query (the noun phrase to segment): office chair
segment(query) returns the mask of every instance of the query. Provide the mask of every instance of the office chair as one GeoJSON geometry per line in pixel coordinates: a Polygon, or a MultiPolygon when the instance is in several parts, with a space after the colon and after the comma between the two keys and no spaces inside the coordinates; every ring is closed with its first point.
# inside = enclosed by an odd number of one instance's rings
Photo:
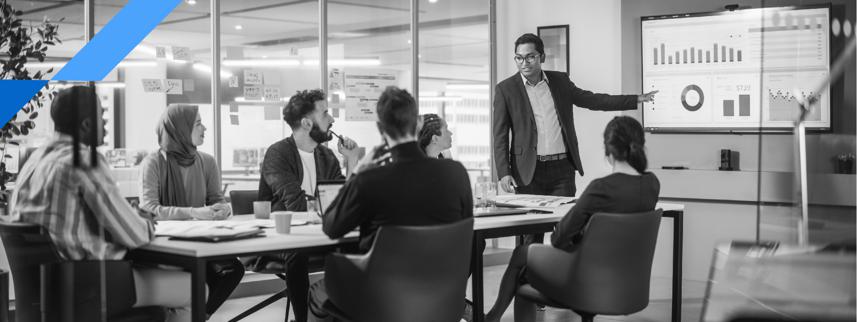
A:
{"type": "Polygon", "coordinates": [[[0,233],[14,279],[14,287],[16,295],[16,321],[101,321],[101,290],[99,286],[104,280],[107,321],[124,322],[151,321],[164,321],[166,312],[164,308],[156,306],[133,308],[136,298],[135,288],[130,261],[111,260],[101,261],[66,261],[61,258],[45,229],[37,225],[21,223],[0,223],[0,233]]]}
{"type": "Polygon", "coordinates": [[[245,214],[254,214],[253,206],[253,202],[258,200],[258,190],[233,190],[229,192],[231,206],[234,214],[242,215],[245,214]]]}
{"type": "MultiPolygon", "coordinates": [[[[253,202],[258,200],[258,190],[232,190],[229,195],[232,208],[234,214],[253,214],[253,202]]],[[[270,258],[266,256],[245,257],[240,260],[245,263],[245,267],[252,261],[251,267],[255,267],[254,272],[265,274],[273,274],[285,282],[286,277],[285,273],[285,268],[282,263],[272,261],[266,264],[259,264],[258,261],[270,258]]],[[[230,320],[230,322],[238,321],[281,299],[288,298],[288,290],[285,286],[280,292],[276,293],[230,320]]],[[[285,317],[287,321],[290,309],[290,302],[286,300],[287,305],[285,317]]]]}
{"type": "Polygon", "coordinates": [[[470,267],[471,245],[473,237],[473,219],[469,218],[455,223],[432,226],[385,226],[380,228],[371,250],[363,255],[330,254],[326,257],[325,282],[329,298],[323,307],[336,319],[344,321],[361,321],[388,322],[459,321],[463,311],[465,291],[470,267]]]}
{"type": "Polygon", "coordinates": [[[652,262],[662,213],[660,209],[651,212],[627,214],[596,213],[591,218],[579,245],[572,253],[548,245],[536,244],[529,246],[526,277],[529,283],[518,288],[516,301],[523,300],[560,308],[571,309],[581,316],[583,322],[591,322],[596,314],[613,315],[627,315],[643,310],[648,304],[652,262]]]}

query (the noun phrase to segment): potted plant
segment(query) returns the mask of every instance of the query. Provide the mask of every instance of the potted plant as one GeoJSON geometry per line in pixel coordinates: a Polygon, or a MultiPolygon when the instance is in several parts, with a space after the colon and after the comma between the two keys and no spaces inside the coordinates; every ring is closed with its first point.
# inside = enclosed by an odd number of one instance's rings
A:
{"type": "MultiPolygon", "coordinates": [[[[0,4],[0,67],[0,80],[39,80],[47,74],[53,72],[53,67],[45,72],[39,71],[32,73],[26,68],[26,63],[33,61],[44,62],[48,48],[62,42],[58,36],[58,25],[52,23],[46,19],[37,25],[25,24],[21,17],[23,12],[15,9],[4,0],[0,4]]],[[[7,171],[7,160],[13,157],[6,151],[9,145],[19,146],[20,137],[28,135],[35,126],[34,122],[46,100],[53,99],[54,94],[47,86],[39,92],[23,107],[21,112],[11,118],[0,130],[0,176],[0,209],[5,210],[8,203],[7,182],[14,176],[7,171]]]]}

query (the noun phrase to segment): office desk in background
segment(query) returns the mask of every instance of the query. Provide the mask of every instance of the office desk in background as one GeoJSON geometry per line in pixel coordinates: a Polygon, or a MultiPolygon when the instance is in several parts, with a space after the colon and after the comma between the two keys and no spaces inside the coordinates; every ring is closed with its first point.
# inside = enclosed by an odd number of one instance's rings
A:
{"type": "MultiPolygon", "coordinates": [[[[357,244],[358,232],[353,232],[338,240],[332,240],[322,233],[320,225],[292,226],[292,233],[286,235],[278,234],[272,229],[266,229],[266,237],[217,243],[208,243],[170,240],[166,237],[157,237],[152,243],[129,253],[130,258],[136,261],[180,267],[192,273],[191,289],[191,302],[192,320],[201,322],[205,320],[205,268],[208,261],[289,251],[314,252],[331,252],[340,247],[357,244]]],[[[481,239],[551,231],[555,223],[559,221],[571,206],[559,208],[552,214],[533,214],[476,218],[474,225],[474,246],[481,239]]],[[[664,208],[664,217],[671,217],[675,219],[673,254],[673,304],[672,321],[678,321],[681,301],[681,235],[683,206],[675,204],[658,204],[658,208],[664,208]]],[[[473,256],[473,303],[477,322],[482,320],[483,287],[482,256],[473,256]]],[[[231,220],[243,220],[252,219],[252,215],[237,215],[231,220]]]]}

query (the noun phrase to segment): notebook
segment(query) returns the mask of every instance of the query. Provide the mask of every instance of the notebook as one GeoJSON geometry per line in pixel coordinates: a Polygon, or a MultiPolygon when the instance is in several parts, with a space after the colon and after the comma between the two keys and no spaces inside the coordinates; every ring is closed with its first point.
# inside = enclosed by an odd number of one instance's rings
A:
{"type": "Polygon", "coordinates": [[[474,208],[473,216],[476,217],[496,216],[511,215],[517,215],[526,214],[530,211],[524,208],[504,207],[491,207],[489,208],[474,208]]]}
{"type": "Polygon", "coordinates": [[[212,242],[217,242],[258,237],[264,236],[264,231],[258,226],[252,223],[248,223],[232,221],[159,221],[156,226],[156,235],[170,237],[170,239],[195,241],[212,242]]]}

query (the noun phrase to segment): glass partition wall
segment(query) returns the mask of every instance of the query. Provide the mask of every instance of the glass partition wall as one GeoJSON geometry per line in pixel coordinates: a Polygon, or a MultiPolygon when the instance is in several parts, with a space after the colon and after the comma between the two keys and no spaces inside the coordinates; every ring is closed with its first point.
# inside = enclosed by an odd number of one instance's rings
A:
{"type": "MultiPolygon", "coordinates": [[[[760,23],[766,32],[757,44],[762,53],[760,63],[759,104],[765,108],[759,122],[771,120],[798,120],[801,100],[813,94],[819,101],[808,105],[809,111],[805,120],[805,129],[789,128],[783,133],[764,132],[758,139],[758,146],[749,157],[757,166],[758,193],[752,200],[757,200],[757,240],[792,244],[801,243],[821,245],[855,240],[854,154],[855,150],[855,56],[846,56],[846,46],[853,37],[852,23],[855,19],[854,1],[835,1],[829,2],[802,0],[789,2],[802,10],[788,11],[769,10],[760,23]],[[819,129],[813,126],[828,118],[830,126],[819,129]],[[835,67],[840,59],[845,73],[836,73],[835,67]]],[[[771,6],[780,4],[773,1],[762,2],[771,6]]]]}
{"type": "Polygon", "coordinates": [[[445,156],[461,162],[469,171],[473,184],[480,176],[491,177],[490,118],[489,82],[491,69],[489,56],[491,56],[490,43],[489,2],[482,0],[450,1],[441,2],[425,0],[421,2],[419,20],[419,98],[420,112],[437,114],[446,121],[448,128],[453,134],[452,147],[445,156]]]}
{"type": "MultiPolygon", "coordinates": [[[[259,165],[268,146],[290,135],[291,131],[282,118],[282,110],[291,95],[300,90],[323,88],[327,91],[336,133],[352,138],[361,146],[369,148],[381,143],[374,116],[375,100],[386,85],[394,85],[406,89],[419,99],[420,113],[435,113],[445,119],[454,135],[452,148],[444,154],[463,163],[470,170],[474,183],[478,175],[490,175],[488,78],[490,49],[488,15],[489,0],[447,1],[428,0],[318,1],[290,0],[219,1],[214,16],[212,0],[184,0],[103,80],[96,83],[102,104],[106,109],[104,117],[108,143],[101,149],[108,155],[127,196],[137,196],[135,168],[146,154],[157,150],[156,123],[168,104],[181,103],[198,106],[207,132],[200,150],[215,156],[222,170],[224,189],[257,189],[259,165]],[[211,77],[216,66],[219,71],[219,83],[211,77]],[[220,106],[212,105],[212,92],[216,93],[220,106]],[[415,29],[419,37],[411,37],[415,29]]],[[[49,52],[48,63],[32,66],[43,70],[53,67],[55,74],[84,44],[84,4],[80,2],[49,6],[39,1],[10,1],[14,5],[23,9],[27,21],[66,19],[59,25],[63,43],[49,52]]],[[[96,34],[127,4],[128,0],[93,0],[93,29],[96,34]]],[[[37,119],[40,139],[49,136],[52,125],[48,116],[37,119]]]]}

